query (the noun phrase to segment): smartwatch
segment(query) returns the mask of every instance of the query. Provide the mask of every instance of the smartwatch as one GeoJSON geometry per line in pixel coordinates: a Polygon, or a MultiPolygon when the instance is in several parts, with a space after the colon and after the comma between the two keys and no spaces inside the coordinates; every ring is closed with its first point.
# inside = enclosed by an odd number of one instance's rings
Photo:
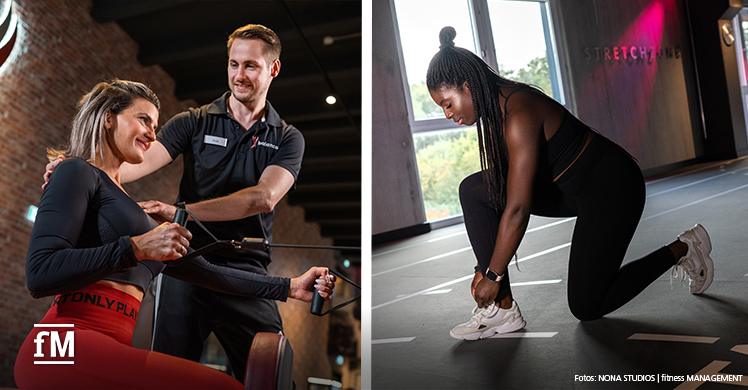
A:
{"type": "Polygon", "coordinates": [[[487,269],[485,274],[486,278],[490,280],[495,282],[499,282],[503,279],[504,275],[503,274],[501,275],[496,274],[495,272],[489,269],[487,269]]]}

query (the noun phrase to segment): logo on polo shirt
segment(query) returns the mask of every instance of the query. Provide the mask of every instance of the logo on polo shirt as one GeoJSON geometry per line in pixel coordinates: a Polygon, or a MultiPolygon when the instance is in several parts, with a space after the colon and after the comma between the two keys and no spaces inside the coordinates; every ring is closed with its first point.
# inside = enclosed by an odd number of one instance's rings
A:
{"type": "Polygon", "coordinates": [[[259,141],[259,137],[255,136],[252,136],[252,144],[251,149],[255,149],[257,145],[262,146],[274,149],[275,150],[279,150],[278,146],[267,142],[261,141],[259,141]]]}

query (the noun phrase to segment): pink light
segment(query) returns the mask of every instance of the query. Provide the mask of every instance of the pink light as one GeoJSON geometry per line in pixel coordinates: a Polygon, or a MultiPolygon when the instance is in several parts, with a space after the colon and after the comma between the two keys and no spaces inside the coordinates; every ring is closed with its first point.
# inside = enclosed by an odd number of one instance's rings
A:
{"type": "MultiPolygon", "coordinates": [[[[629,93],[633,101],[627,102],[625,128],[616,141],[623,143],[629,149],[637,149],[643,142],[644,133],[641,129],[645,126],[648,119],[652,96],[656,83],[656,78],[658,67],[656,52],[662,45],[664,34],[665,14],[676,15],[675,0],[654,0],[644,8],[632,23],[613,42],[613,46],[620,48],[643,47],[652,49],[651,62],[626,64],[622,51],[619,56],[623,61],[611,64],[607,62],[596,64],[585,82],[582,95],[588,99],[599,98],[609,98],[610,94],[601,97],[598,89],[603,88],[614,91],[634,91],[629,93]]],[[[600,105],[591,105],[591,109],[605,109],[605,103],[600,101],[600,105]]]]}

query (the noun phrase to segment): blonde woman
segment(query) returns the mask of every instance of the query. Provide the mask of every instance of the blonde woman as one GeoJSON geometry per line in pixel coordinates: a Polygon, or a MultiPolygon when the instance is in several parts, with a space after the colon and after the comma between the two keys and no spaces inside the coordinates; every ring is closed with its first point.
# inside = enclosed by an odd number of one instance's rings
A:
{"type": "Polygon", "coordinates": [[[69,147],[63,153],[67,158],[59,164],[43,193],[32,234],[27,262],[27,285],[34,298],[55,295],[52,306],[40,322],[45,324],[74,323],[75,339],[75,365],[35,365],[36,337],[40,328],[34,328],[21,346],[15,365],[15,381],[20,388],[172,388],[176,387],[240,389],[243,385],[227,375],[190,361],[159,353],[135,348],[130,345],[134,326],[143,292],[154,277],[161,272],[228,294],[285,300],[289,297],[311,302],[314,286],[324,298],[328,298],[334,286],[326,268],[315,266],[297,278],[266,276],[214,265],[199,257],[174,263],[188,252],[190,232],[178,224],[168,223],[156,224],[126,192],[120,184],[120,167],[123,163],[138,164],[153,141],[158,120],[159,100],[149,88],[138,82],[115,80],[98,84],[81,99],[78,112],[73,121],[69,147]]]}

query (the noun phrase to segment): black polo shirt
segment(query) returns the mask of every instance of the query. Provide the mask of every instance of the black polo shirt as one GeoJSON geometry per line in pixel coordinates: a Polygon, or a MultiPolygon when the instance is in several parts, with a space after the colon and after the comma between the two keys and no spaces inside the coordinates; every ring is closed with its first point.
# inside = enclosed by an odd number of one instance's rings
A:
{"type": "MultiPolygon", "coordinates": [[[[229,91],[212,103],[177,114],[164,125],[157,136],[173,159],[182,153],[184,158],[184,170],[180,185],[179,200],[191,203],[227,195],[257,184],[264,169],[272,164],[285,168],[296,178],[299,172],[304,150],[304,139],[299,130],[283,121],[270,103],[266,102],[266,111],[263,120],[255,122],[250,129],[246,130],[228,114],[227,102],[229,91]]],[[[203,223],[219,239],[233,239],[240,240],[244,237],[260,237],[271,241],[273,211],[233,221],[203,223]]],[[[199,248],[214,241],[192,222],[188,227],[193,234],[192,247],[199,248]]],[[[265,268],[270,261],[269,252],[258,252],[250,256],[265,268]]],[[[229,254],[221,254],[221,257],[234,258],[229,254]]]]}

